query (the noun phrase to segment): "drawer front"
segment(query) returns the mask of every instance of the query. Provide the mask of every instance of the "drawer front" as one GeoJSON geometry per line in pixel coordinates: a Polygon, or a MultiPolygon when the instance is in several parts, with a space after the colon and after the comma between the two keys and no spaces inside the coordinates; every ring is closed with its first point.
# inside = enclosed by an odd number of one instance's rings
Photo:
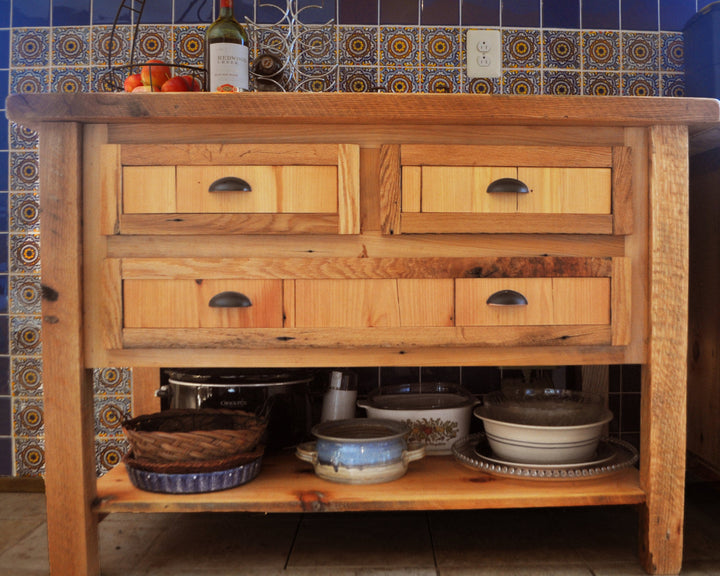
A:
{"type": "Polygon", "coordinates": [[[382,183],[381,187],[382,229],[385,234],[412,233],[546,233],[626,235],[632,233],[633,214],[631,149],[623,146],[592,147],[437,145],[388,145],[381,148],[382,183]]]}
{"type": "MultiPolygon", "coordinates": [[[[524,213],[551,214],[611,214],[611,172],[609,168],[552,168],[512,167],[502,168],[480,167],[431,167],[421,167],[420,203],[419,212],[451,213],[524,213]],[[528,193],[506,192],[489,192],[491,185],[502,179],[513,179],[527,186],[528,193]]],[[[403,210],[408,210],[409,204],[403,196],[403,210]]],[[[404,168],[404,180],[407,173],[417,168],[404,168]]],[[[408,192],[407,196],[411,197],[419,194],[408,192]]]]}
{"type": "Polygon", "coordinates": [[[124,280],[123,285],[123,316],[125,328],[218,328],[283,327],[282,289],[282,280],[251,280],[231,279],[198,281],[186,279],[143,279],[139,280],[124,280]]]}
{"type": "Polygon", "coordinates": [[[291,257],[283,258],[186,258],[129,258],[105,260],[102,310],[90,315],[102,324],[102,339],[107,349],[182,347],[273,350],[312,348],[356,347],[551,346],[591,345],[622,346],[629,344],[631,303],[631,261],[626,258],[547,258],[497,257],[467,258],[323,258],[291,257]],[[523,300],[519,303],[496,298],[510,293],[523,300]]]}
{"type": "Polygon", "coordinates": [[[458,326],[506,326],[559,325],[609,325],[611,316],[610,278],[486,278],[482,279],[457,279],[456,284],[456,310],[458,326]]]}
{"type": "Polygon", "coordinates": [[[259,145],[241,144],[135,145],[104,145],[102,152],[103,164],[102,232],[107,235],[281,234],[358,234],[360,230],[359,187],[359,146],[338,144],[259,145]]]}
{"type": "Polygon", "coordinates": [[[171,212],[180,214],[195,213],[203,214],[226,213],[337,213],[338,193],[338,167],[318,166],[184,166],[165,167],[131,166],[123,168],[123,212],[127,214],[146,214],[171,212]],[[224,190],[216,190],[223,182],[227,183],[224,190]],[[148,190],[160,191],[149,195],[148,190]]]}
{"type": "Polygon", "coordinates": [[[296,309],[295,326],[300,327],[318,328],[327,327],[427,327],[452,326],[454,322],[453,305],[453,279],[373,279],[341,280],[330,279],[326,280],[295,280],[296,309]]]}

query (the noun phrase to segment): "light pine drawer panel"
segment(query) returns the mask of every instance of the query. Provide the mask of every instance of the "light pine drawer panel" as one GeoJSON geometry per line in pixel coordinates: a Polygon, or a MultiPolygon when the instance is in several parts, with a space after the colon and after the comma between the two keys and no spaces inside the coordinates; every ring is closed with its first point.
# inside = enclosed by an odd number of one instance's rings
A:
{"type": "Polygon", "coordinates": [[[282,280],[243,280],[231,279],[198,281],[187,279],[139,279],[123,281],[124,328],[162,328],[279,327],[283,327],[282,280]],[[212,307],[208,304],[213,297],[224,292],[237,292],[247,296],[252,304],[248,307],[212,307]]]}
{"type": "Polygon", "coordinates": [[[575,325],[590,324],[609,325],[611,305],[610,298],[610,278],[488,278],[486,279],[457,279],[456,284],[456,313],[458,326],[520,326],[543,325],[575,325]],[[512,305],[500,306],[488,304],[488,300],[492,295],[504,290],[511,290],[522,294],[527,300],[527,305],[512,305]]]}
{"type": "MultiPolygon", "coordinates": [[[[508,213],[609,214],[611,210],[611,170],[603,168],[560,168],[421,167],[420,212],[455,213],[508,213]],[[490,184],[502,178],[516,178],[528,187],[530,193],[488,193],[487,189],[490,184]]],[[[411,212],[418,203],[411,200],[416,194],[411,189],[403,193],[403,210],[411,212]],[[404,206],[407,198],[408,207],[404,206]]],[[[405,168],[402,173],[413,182],[411,173],[415,168],[405,168]]]]}
{"type": "Polygon", "coordinates": [[[453,279],[373,279],[339,280],[329,279],[325,280],[295,280],[296,307],[295,326],[311,328],[330,327],[376,327],[453,326],[453,279]]]}
{"type": "Polygon", "coordinates": [[[338,188],[337,166],[218,166],[178,166],[177,211],[183,213],[336,213],[338,208],[337,192],[338,188]],[[249,184],[252,190],[248,192],[208,192],[212,182],[228,176],[240,178],[249,184]]]}

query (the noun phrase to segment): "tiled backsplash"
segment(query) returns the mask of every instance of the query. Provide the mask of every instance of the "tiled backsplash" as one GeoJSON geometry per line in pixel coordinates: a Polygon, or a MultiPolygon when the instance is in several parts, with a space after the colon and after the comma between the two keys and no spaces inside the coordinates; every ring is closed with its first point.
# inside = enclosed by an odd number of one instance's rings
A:
{"type": "MultiPolygon", "coordinates": [[[[684,91],[682,27],[689,18],[710,0],[298,0],[304,24],[334,23],[328,27],[330,40],[309,65],[333,65],[337,75],[330,87],[339,91],[465,92],[519,94],[682,96],[684,91]],[[494,79],[467,79],[464,68],[466,31],[474,26],[501,30],[503,50],[502,77],[494,79]]],[[[39,476],[44,467],[39,225],[37,139],[33,133],[6,121],[0,125],[0,202],[0,475],[39,476]]],[[[0,93],[102,91],[104,70],[107,66],[110,34],[115,18],[119,17],[115,38],[120,43],[112,50],[113,64],[127,63],[137,14],[121,6],[133,6],[132,0],[0,0],[0,93]]],[[[151,0],[143,9],[135,61],[159,57],[178,64],[202,64],[204,30],[215,14],[212,0],[151,0]]],[[[129,411],[133,377],[128,369],[109,368],[95,371],[97,461],[100,472],[116,464],[124,447],[119,421],[129,411]]],[[[610,372],[610,404],[616,416],[611,432],[635,441],[639,427],[639,395],[637,367],[613,367],[610,372]]],[[[402,369],[415,377],[452,379],[466,383],[479,380],[496,386],[500,374],[487,369],[402,369]]],[[[270,4],[285,6],[285,0],[235,0],[236,15],[264,26],[277,22],[280,12],[270,4]]],[[[363,369],[363,380],[371,386],[403,375],[386,368],[363,369]]]]}

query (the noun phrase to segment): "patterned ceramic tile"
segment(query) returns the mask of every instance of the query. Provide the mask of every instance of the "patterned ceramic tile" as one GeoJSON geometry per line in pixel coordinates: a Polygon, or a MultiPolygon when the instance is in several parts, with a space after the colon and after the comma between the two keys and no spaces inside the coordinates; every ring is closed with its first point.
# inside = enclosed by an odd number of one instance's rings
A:
{"type": "Polygon", "coordinates": [[[386,92],[405,93],[420,92],[418,74],[416,69],[380,68],[380,84],[386,92]]]}
{"type": "Polygon", "coordinates": [[[14,433],[17,436],[25,436],[30,437],[44,434],[44,424],[43,403],[42,399],[36,398],[15,398],[13,402],[13,411],[14,433]]]}
{"type": "Polygon", "coordinates": [[[40,276],[32,276],[10,275],[10,313],[21,315],[39,315],[41,312],[41,297],[40,276]]]}
{"type": "Polygon", "coordinates": [[[475,79],[466,78],[465,81],[464,91],[467,93],[484,94],[500,94],[502,91],[501,82],[501,78],[473,78],[475,79]]]}
{"type": "Polygon", "coordinates": [[[49,42],[50,34],[49,29],[39,28],[32,28],[24,29],[13,29],[12,34],[11,65],[15,67],[40,67],[49,65],[50,49],[49,51],[50,40],[49,42]]]}
{"type": "Polygon", "coordinates": [[[305,66],[296,68],[296,79],[295,90],[302,92],[331,92],[337,90],[337,66],[305,66]]]}
{"type": "Polygon", "coordinates": [[[673,71],[680,72],[684,71],[684,39],[682,34],[660,34],[661,47],[660,52],[661,56],[660,63],[660,69],[664,71],[673,71]]]}
{"type": "Polygon", "coordinates": [[[459,67],[462,54],[460,48],[460,35],[458,29],[454,28],[421,28],[421,66],[430,68],[439,67],[459,67]]]}
{"type": "Polygon", "coordinates": [[[298,62],[302,65],[333,65],[337,63],[337,44],[333,29],[322,27],[303,30],[295,39],[298,52],[298,62]]]}
{"type": "Polygon", "coordinates": [[[541,64],[541,40],[540,31],[529,29],[505,29],[502,34],[503,46],[503,68],[539,68],[541,64]]]}
{"type": "Polygon", "coordinates": [[[113,30],[113,26],[96,26],[91,28],[92,59],[90,63],[97,66],[118,65],[128,64],[130,57],[132,26],[118,26],[113,30]]]}
{"type": "Polygon", "coordinates": [[[41,396],[43,391],[42,368],[42,359],[39,357],[13,357],[11,363],[11,382],[12,392],[14,396],[41,396]]]}
{"type": "Polygon", "coordinates": [[[338,59],[340,64],[353,65],[373,65],[377,64],[378,46],[378,32],[377,27],[341,27],[339,33],[340,42],[338,59]]]}
{"type": "Polygon", "coordinates": [[[105,66],[90,67],[90,92],[115,92],[123,90],[123,83],[127,72],[127,68],[121,66],[115,67],[109,69],[105,66]]]}
{"type": "Polygon", "coordinates": [[[526,95],[542,93],[541,78],[541,71],[508,71],[503,74],[503,93],[507,94],[526,95]]]}
{"type": "Polygon", "coordinates": [[[10,123],[10,148],[16,150],[36,150],[38,147],[38,139],[37,132],[29,128],[24,127],[13,122],[14,123],[10,123]]]}
{"type": "Polygon", "coordinates": [[[583,74],[584,80],[583,94],[587,95],[608,96],[616,96],[621,94],[621,78],[619,73],[609,72],[587,72],[583,74]]]}
{"type": "Polygon", "coordinates": [[[88,68],[66,68],[62,69],[54,69],[51,73],[51,92],[61,93],[62,92],[66,93],[83,92],[89,91],[90,85],[90,73],[88,68]]]}
{"type": "Polygon", "coordinates": [[[132,374],[129,369],[113,368],[93,369],[94,393],[96,396],[119,395],[127,395],[131,393],[132,374]]]}
{"type": "Polygon", "coordinates": [[[9,230],[16,233],[35,233],[39,232],[39,195],[35,192],[18,192],[9,194],[10,213],[9,230]]]}
{"type": "Polygon", "coordinates": [[[136,55],[135,62],[143,62],[152,59],[158,59],[169,63],[174,61],[173,34],[173,26],[153,25],[151,26],[141,26],[135,39],[135,45],[136,55]]]}
{"type": "Polygon", "coordinates": [[[10,156],[11,165],[10,182],[10,190],[21,191],[37,190],[38,182],[38,152],[12,152],[10,156]]]}
{"type": "Polygon", "coordinates": [[[104,474],[119,464],[122,460],[123,455],[128,452],[129,447],[124,437],[112,437],[110,438],[96,438],[95,444],[96,458],[96,473],[99,477],[104,474]]]}
{"type": "Polygon", "coordinates": [[[14,274],[35,274],[40,272],[40,263],[39,240],[38,235],[29,234],[25,235],[19,234],[10,234],[10,272],[14,274]]]}
{"type": "Polygon", "coordinates": [[[339,90],[342,92],[374,92],[377,88],[376,77],[377,79],[377,72],[376,68],[347,67],[341,66],[339,70],[339,90]]]}
{"type": "Polygon", "coordinates": [[[123,435],[121,426],[123,419],[131,414],[131,401],[130,396],[103,396],[95,399],[94,406],[95,435],[103,437],[123,435]]]}
{"type": "Polygon", "coordinates": [[[10,353],[13,355],[25,356],[42,355],[41,324],[40,316],[16,316],[11,318],[10,337],[10,353]]]}
{"type": "MultiPolygon", "coordinates": [[[[380,39],[380,62],[387,66],[410,67],[419,66],[420,62],[419,37],[419,29],[415,27],[386,27],[381,28],[380,39]]],[[[417,81],[412,84],[417,85],[417,81]]]]}
{"type": "Polygon", "coordinates": [[[658,49],[658,35],[650,33],[633,33],[623,32],[622,37],[622,66],[623,70],[659,70],[658,49]]]}
{"type": "Polygon", "coordinates": [[[53,66],[85,66],[90,64],[90,27],[58,27],[52,29],[52,62],[53,66]]]}
{"type": "Polygon", "coordinates": [[[199,66],[204,64],[205,26],[177,26],[175,29],[175,54],[176,62],[199,66]]]}
{"type": "Polygon", "coordinates": [[[659,74],[647,73],[622,74],[622,94],[628,96],[659,96],[659,74]]]}
{"type": "Polygon", "coordinates": [[[461,74],[459,69],[444,68],[435,70],[427,70],[422,75],[422,91],[428,93],[452,93],[460,91],[461,81],[461,74]]]}
{"type": "Polygon", "coordinates": [[[615,32],[594,32],[582,32],[582,44],[583,68],[587,70],[608,71],[620,70],[620,42],[619,33],[615,32]]]}
{"type": "Polygon", "coordinates": [[[544,71],[543,90],[543,94],[558,95],[579,95],[582,93],[581,86],[581,76],[580,72],[570,71],[544,71]]]}
{"type": "Polygon", "coordinates": [[[685,96],[685,79],[683,74],[662,74],[660,79],[661,83],[661,95],[667,97],[681,97],[685,96]]]}
{"type": "Polygon", "coordinates": [[[581,41],[579,32],[563,31],[544,31],[543,52],[544,61],[542,65],[546,68],[575,69],[580,69],[580,63],[581,41]]]}
{"type": "Polygon", "coordinates": [[[49,73],[47,69],[19,68],[10,70],[10,87],[11,93],[17,94],[40,93],[44,93],[49,91],[49,73]]]}
{"type": "Polygon", "coordinates": [[[15,437],[15,451],[16,475],[20,477],[29,476],[40,476],[44,471],[45,462],[44,443],[42,437],[15,437]]]}

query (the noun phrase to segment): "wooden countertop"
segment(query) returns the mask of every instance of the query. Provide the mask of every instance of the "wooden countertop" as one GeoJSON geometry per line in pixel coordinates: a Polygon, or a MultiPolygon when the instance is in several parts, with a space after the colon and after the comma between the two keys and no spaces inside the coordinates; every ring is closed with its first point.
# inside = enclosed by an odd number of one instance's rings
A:
{"type": "Polygon", "coordinates": [[[44,94],[16,94],[9,96],[6,102],[7,115],[10,120],[31,128],[43,122],[120,123],[143,122],[175,122],[179,120],[195,122],[227,122],[228,118],[263,123],[313,124],[318,123],[357,124],[385,124],[508,125],[517,124],[547,126],[577,125],[598,126],[640,126],[658,124],[688,125],[699,130],[720,122],[720,102],[714,99],[694,98],[565,96],[517,96],[513,95],[342,93],[247,93],[237,94],[181,93],[130,94],[124,93],[48,93],[44,94]]]}

